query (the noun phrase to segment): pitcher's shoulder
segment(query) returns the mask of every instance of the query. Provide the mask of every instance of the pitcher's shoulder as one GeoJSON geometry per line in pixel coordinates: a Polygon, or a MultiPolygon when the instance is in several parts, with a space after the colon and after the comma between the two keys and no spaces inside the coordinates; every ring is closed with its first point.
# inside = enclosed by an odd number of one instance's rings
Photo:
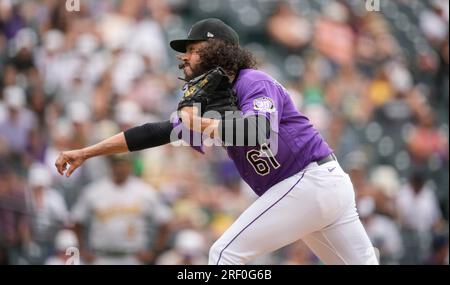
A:
{"type": "Polygon", "coordinates": [[[271,76],[264,72],[259,70],[253,69],[244,69],[239,72],[237,83],[252,83],[258,81],[270,81],[274,82],[275,81],[271,76]]]}
{"type": "Polygon", "coordinates": [[[280,84],[272,77],[266,73],[262,71],[253,69],[245,69],[240,71],[238,78],[235,84],[235,88],[238,90],[242,89],[246,89],[250,87],[251,86],[255,86],[255,83],[259,82],[263,83],[263,82],[275,85],[275,86],[279,86],[280,84]]]}

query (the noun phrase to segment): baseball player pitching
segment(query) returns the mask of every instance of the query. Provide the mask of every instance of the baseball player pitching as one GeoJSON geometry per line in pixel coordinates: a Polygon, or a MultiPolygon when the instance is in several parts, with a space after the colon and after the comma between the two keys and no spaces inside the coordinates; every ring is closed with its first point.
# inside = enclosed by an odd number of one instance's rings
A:
{"type": "Polygon", "coordinates": [[[212,246],[209,253],[209,264],[220,265],[245,264],[260,256],[302,239],[325,264],[379,264],[374,249],[360,221],[356,210],[353,186],[349,177],[340,166],[333,152],[307,118],[296,109],[287,91],[272,77],[256,69],[254,58],[251,53],[240,47],[238,35],[234,30],[219,19],[210,18],[195,23],[191,28],[186,39],[170,41],[170,47],[181,53],[179,68],[183,70],[185,82],[184,95],[179,104],[176,116],[167,121],[147,124],[129,129],[94,145],[81,149],[63,152],[58,157],[55,164],[59,173],[68,177],[86,160],[95,156],[135,151],[167,144],[179,139],[186,140],[180,133],[202,134],[200,145],[196,145],[191,135],[187,140],[197,150],[201,151],[205,132],[208,139],[219,141],[235,164],[240,174],[259,197],[212,246]]]}

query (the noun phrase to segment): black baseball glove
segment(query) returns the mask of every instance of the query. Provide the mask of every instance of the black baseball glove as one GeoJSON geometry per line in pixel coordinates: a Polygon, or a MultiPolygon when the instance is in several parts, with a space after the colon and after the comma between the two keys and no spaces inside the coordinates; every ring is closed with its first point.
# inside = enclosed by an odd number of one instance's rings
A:
{"type": "Polygon", "coordinates": [[[193,79],[186,84],[184,90],[184,95],[178,105],[178,111],[187,106],[192,106],[195,104],[200,104],[200,115],[203,116],[208,111],[218,111],[223,117],[226,111],[234,111],[238,110],[237,103],[237,97],[235,92],[232,88],[229,78],[225,73],[223,69],[219,67],[217,67],[193,79]]]}

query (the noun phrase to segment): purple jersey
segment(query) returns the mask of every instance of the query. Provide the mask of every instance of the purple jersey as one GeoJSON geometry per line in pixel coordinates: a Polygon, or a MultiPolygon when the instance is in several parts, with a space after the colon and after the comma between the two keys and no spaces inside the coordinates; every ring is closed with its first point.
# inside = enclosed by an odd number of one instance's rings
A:
{"type": "Polygon", "coordinates": [[[333,152],[307,118],[298,111],[286,90],[275,80],[263,72],[251,69],[245,69],[240,71],[239,75],[234,86],[239,102],[239,108],[245,116],[249,114],[264,114],[270,121],[272,132],[270,140],[270,149],[275,149],[272,153],[274,157],[270,157],[268,150],[260,147],[231,146],[227,148],[228,155],[234,162],[242,177],[257,194],[261,195],[272,186],[302,170],[311,162],[319,160],[333,152]],[[273,143],[278,144],[274,148],[273,143]],[[274,133],[276,138],[272,137],[274,133]]]}
{"type": "MultiPolygon", "coordinates": [[[[311,162],[319,160],[333,152],[307,118],[297,110],[286,90],[275,80],[263,72],[251,69],[245,69],[240,71],[239,75],[234,85],[237,95],[240,109],[244,116],[255,114],[262,114],[270,120],[271,130],[270,144],[266,147],[231,146],[226,148],[229,156],[234,162],[242,178],[246,181],[256,194],[260,196],[271,187],[281,181],[299,172],[311,162]]],[[[188,131],[192,136],[187,138],[177,137],[186,141],[196,150],[203,153],[202,143],[201,135],[192,131],[188,131]]],[[[180,122],[176,115],[172,121],[174,127],[187,130],[180,122]]]]}

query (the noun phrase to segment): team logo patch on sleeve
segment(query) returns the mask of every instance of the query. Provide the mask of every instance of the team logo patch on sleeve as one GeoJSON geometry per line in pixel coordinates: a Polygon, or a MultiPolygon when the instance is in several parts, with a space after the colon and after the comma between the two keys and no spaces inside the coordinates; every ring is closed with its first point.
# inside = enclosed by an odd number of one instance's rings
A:
{"type": "Polygon", "coordinates": [[[264,112],[271,113],[276,111],[275,108],[274,104],[271,98],[267,97],[263,97],[255,99],[254,99],[253,103],[254,107],[254,110],[264,112]]]}

